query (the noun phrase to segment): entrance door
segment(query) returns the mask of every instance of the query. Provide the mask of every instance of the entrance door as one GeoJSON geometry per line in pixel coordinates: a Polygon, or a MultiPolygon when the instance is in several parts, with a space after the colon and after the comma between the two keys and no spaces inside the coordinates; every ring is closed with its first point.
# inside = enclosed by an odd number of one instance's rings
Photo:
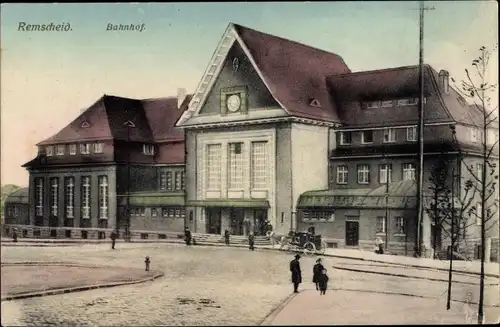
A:
{"type": "Polygon", "coordinates": [[[442,239],[441,228],[436,228],[435,226],[431,226],[431,246],[435,249],[437,250],[441,249],[442,243],[442,239]]]}
{"type": "Polygon", "coordinates": [[[219,208],[206,208],[206,229],[209,234],[221,234],[221,209],[219,208]]]}
{"type": "Polygon", "coordinates": [[[243,226],[244,220],[244,210],[242,209],[231,209],[230,212],[230,221],[231,233],[234,235],[244,235],[244,230],[243,226]]]}
{"type": "Polygon", "coordinates": [[[265,222],[267,221],[267,210],[254,210],[254,234],[259,236],[263,236],[266,235],[267,229],[266,231],[266,226],[265,222]]]}
{"type": "Polygon", "coordinates": [[[358,246],[359,244],[359,222],[357,221],[346,221],[346,246],[358,246]]]}

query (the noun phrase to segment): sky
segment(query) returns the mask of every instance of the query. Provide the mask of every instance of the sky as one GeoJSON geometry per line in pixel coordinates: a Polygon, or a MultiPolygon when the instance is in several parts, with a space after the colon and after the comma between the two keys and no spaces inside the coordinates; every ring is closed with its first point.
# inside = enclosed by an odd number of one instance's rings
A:
{"type": "MultiPolygon", "coordinates": [[[[35,157],[37,152],[36,144],[58,132],[104,94],[136,98],[162,97],[175,95],[178,88],[186,88],[188,92],[194,92],[228,23],[232,22],[339,54],[353,71],[369,70],[418,64],[419,45],[418,2],[412,1],[377,2],[348,2],[183,3],[65,4],[1,4],[1,86],[0,90],[1,120],[1,184],[28,185],[28,172],[20,166],[35,157]],[[19,23],[29,24],[70,23],[71,32],[40,32],[18,31],[19,23]],[[109,24],[145,24],[144,31],[105,31],[109,24]]],[[[482,45],[491,47],[498,43],[498,5],[496,1],[426,1],[426,6],[435,8],[425,13],[424,46],[424,61],[438,70],[445,69],[458,81],[464,77],[463,70],[468,67],[482,45]]],[[[498,79],[498,58],[491,61],[490,81],[496,83],[498,79]]]]}

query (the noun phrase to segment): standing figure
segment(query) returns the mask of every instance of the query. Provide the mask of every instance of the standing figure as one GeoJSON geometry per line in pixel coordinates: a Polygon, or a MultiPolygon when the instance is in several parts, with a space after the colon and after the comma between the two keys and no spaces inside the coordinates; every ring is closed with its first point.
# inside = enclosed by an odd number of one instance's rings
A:
{"type": "Polygon", "coordinates": [[[327,270],[323,268],[319,276],[319,283],[320,295],[324,295],[326,294],[327,286],[329,278],[327,274],[327,270]]]}
{"type": "Polygon", "coordinates": [[[295,259],[290,262],[291,279],[294,286],[294,293],[298,293],[298,287],[302,280],[300,264],[299,262],[300,256],[299,254],[295,254],[295,259]]]}
{"type": "Polygon", "coordinates": [[[313,267],[313,284],[314,282],[316,286],[316,290],[320,290],[319,286],[320,276],[321,275],[324,268],[324,267],[322,264],[322,259],[320,258],[316,260],[316,264],[313,267]]]}
{"type": "Polygon", "coordinates": [[[249,245],[249,249],[253,251],[254,249],[255,236],[254,236],[253,232],[251,232],[248,237],[249,245]]]}
{"type": "Polygon", "coordinates": [[[381,237],[377,237],[375,241],[376,245],[376,248],[375,253],[380,254],[384,254],[384,247],[383,249],[384,242],[381,237]]]}
{"type": "Polygon", "coordinates": [[[115,243],[118,235],[117,234],[116,230],[113,230],[110,235],[110,237],[112,241],[112,249],[115,249],[115,243]]]}
{"type": "Polygon", "coordinates": [[[17,228],[14,228],[13,231],[13,236],[12,234],[13,240],[13,242],[17,242],[18,235],[17,234],[17,228]]]}
{"type": "Polygon", "coordinates": [[[225,243],[225,244],[229,246],[230,244],[230,234],[229,230],[225,229],[224,235],[225,243]]]}
{"type": "Polygon", "coordinates": [[[191,232],[187,226],[185,229],[185,239],[186,245],[191,245],[191,243],[192,237],[191,232]]]}

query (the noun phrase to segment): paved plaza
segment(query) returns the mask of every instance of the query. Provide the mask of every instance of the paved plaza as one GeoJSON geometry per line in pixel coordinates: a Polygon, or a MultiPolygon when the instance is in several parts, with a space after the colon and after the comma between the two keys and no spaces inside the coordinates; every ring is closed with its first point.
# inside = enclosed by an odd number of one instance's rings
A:
{"type": "MultiPolygon", "coordinates": [[[[145,283],[19,300],[2,301],[2,326],[39,325],[134,325],[138,326],[165,325],[227,325],[290,324],[435,323],[465,323],[478,305],[464,303],[469,292],[472,296],[472,302],[477,302],[479,277],[456,274],[453,290],[452,310],[446,311],[446,272],[405,267],[340,258],[323,258],[330,277],[329,291],[326,296],[319,296],[311,282],[313,265],[316,257],[302,257],[303,283],[299,295],[290,298],[292,288],[288,266],[292,256],[278,251],[257,250],[253,252],[245,248],[199,246],[189,247],[179,244],[121,244],[114,251],[106,244],[53,247],[1,247],[2,263],[23,262],[64,262],[83,265],[120,267],[125,275],[143,269],[145,256],[151,257],[151,269],[165,273],[164,277],[145,283]],[[282,303],[288,299],[288,303],[283,308],[282,303]]],[[[499,317],[498,278],[487,278],[486,316],[489,322],[499,317]]],[[[100,275],[95,271],[88,271],[88,275],[100,275]]],[[[19,274],[19,279],[26,280],[26,275],[19,274]]]]}

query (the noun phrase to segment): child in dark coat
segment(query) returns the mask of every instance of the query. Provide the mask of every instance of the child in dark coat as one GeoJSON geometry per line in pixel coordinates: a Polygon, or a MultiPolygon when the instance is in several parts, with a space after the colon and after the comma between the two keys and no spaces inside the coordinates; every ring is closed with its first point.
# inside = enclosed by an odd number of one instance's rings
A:
{"type": "Polygon", "coordinates": [[[320,291],[320,295],[322,295],[326,294],[327,286],[329,278],[327,274],[326,275],[327,271],[326,269],[323,269],[318,277],[318,282],[320,291]]]}

